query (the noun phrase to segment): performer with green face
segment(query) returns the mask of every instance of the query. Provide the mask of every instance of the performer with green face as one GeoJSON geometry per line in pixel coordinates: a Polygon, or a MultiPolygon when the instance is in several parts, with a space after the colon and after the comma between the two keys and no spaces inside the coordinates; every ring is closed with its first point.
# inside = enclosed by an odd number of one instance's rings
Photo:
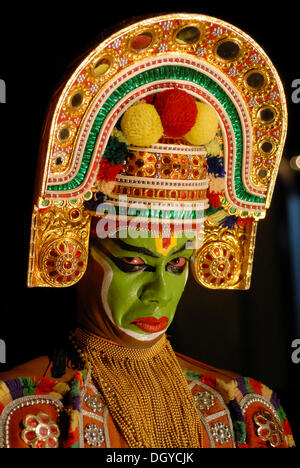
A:
{"type": "Polygon", "coordinates": [[[166,333],[173,319],[191,269],[196,281],[203,287],[214,289],[249,289],[257,223],[269,206],[286,132],[286,107],[282,84],[270,60],[255,42],[235,27],[214,18],[188,14],[172,14],[152,18],[130,25],[101,42],[75,70],[51,108],[45,130],[33,212],[28,274],[28,287],[66,287],[77,284],[78,305],[76,326],[66,344],[49,357],[43,356],[1,376],[0,387],[0,447],[165,448],[293,447],[294,443],[290,426],[276,395],[260,382],[210,367],[173,351],[166,333]]]}
{"type": "Polygon", "coordinates": [[[189,260],[193,252],[190,237],[185,236],[168,238],[123,237],[118,236],[105,239],[92,238],[90,245],[90,257],[86,273],[78,285],[78,309],[77,322],[79,327],[74,333],[73,338],[81,352],[97,371],[93,377],[109,403],[111,415],[122,432],[127,432],[127,441],[134,446],[163,446],[170,447],[177,439],[176,445],[180,446],[191,443],[198,448],[203,438],[200,421],[194,410],[194,404],[177,360],[165,336],[165,332],[173,320],[178,302],[183,292],[188,275],[189,260]],[[176,428],[177,434],[173,442],[163,428],[168,420],[167,426],[176,428]],[[187,423],[178,425],[184,412],[187,423]],[[113,398],[107,388],[115,388],[113,398]],[[118,390],[114,387],[118,378],[118,390]],[[151,402],[150,406],[145,401],[151,402]]]}

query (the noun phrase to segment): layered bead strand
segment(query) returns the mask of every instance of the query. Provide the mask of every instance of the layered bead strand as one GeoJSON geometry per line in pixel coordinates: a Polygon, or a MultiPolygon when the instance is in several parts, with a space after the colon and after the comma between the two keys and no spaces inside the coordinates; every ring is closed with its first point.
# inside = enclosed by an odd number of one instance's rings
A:
{"type": "Polygon", "coordinates": [[[98,337],[81,329],[74,331],[73,340],[81,358],[85,359],[92,369],[92,377],[96,386],[103,395],[111,415],[128,445],[133,448],[194,448],[203,446],[202,441],[202,428],[195,404],[184,376],[169,342],[164,336],[151,347],[146,349],[126,348],[98,337]]]}

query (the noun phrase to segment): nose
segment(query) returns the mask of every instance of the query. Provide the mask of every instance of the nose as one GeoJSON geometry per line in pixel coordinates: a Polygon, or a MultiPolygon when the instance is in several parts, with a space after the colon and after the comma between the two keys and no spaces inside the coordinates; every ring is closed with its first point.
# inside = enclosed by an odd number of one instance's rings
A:
{"type": "Polygon", "coordinates": [[[144,285],[142,292],[140,296],[140,300],[146,305],[152,303],[156,303],[157,305],[164,306],[170,301],[172,294],[171,289],[167,283],[166,278],[166,272],[164,267],[157,267],[155,272],[151,273],[151,280],[144,285]]]}

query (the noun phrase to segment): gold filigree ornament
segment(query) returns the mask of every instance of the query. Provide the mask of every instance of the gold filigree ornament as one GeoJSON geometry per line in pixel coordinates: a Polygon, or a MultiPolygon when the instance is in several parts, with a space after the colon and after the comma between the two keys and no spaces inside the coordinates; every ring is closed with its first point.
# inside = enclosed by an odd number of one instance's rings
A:
{"type": "Polygon", "coordinates": [[[212,33],[213,39],[207,44],[207,57],[210,61],[223,68],[228,70],[237,69],[232,67],[237,67],[245,61],[249,54],[250,48],[250,44],[244,39],[233,31],[228,32],[226,29],[221,27],[215,27],[212,33]]]}
{"type": "Polygon", "coordinates": [[[90,61],[89,65],[84,69],[81,80],[87,79],[87,81],[93,83],[97,86],[102,86],[106,82],[117,72],[119,68],[118,64],[119,60],[119,56],[117,51],[113,49],[105,49],[105,51],[100,51],[94,55],[90,61]]]}
{"type": "Polygon", "coordinates": [[[84,86],[80,84],[77,84],[72,87],[69,94],[68,98],[64,104],[63,108],[64,112],[67,116],[76,117],[81,116],[85,111],[88,105],[92,95],[88,86],[84,86]]]}
{"type": "Polygon", "coordinates": [[[52,173],[54,174],[56,173],[60,173],[65,171],[68,165],[69,161],[69,156],[67,152],[62,150],[59,150],[53,154],[53,156],[51,159],[51,164],[50,168],[52,173]]]}
{"type": "Polygon", "coordinates": [[[54,240],[48,246],[47,244],[40,258],[40,269],[42,272],[44,279],[51,285],[58,284],[62,286],[68,286],[78,281],[82,276],[85,270],[86,260],[86,252],[84,246],[77,241],[71,238],[62,237],[61,239],[54,240]]]}
{"type": "Polygon", "coordinates": [[[142,25],[127,35],[122,45],[122,50],[126,57],[128,61],[133,60],[139,59],[140,60],[148,56],[153,55],[154,51],[158,49],[158,48],[161,43],[163,34],[161,28],[154,24],[150,26],[152,27],[142,25]]]}
{"type": "Polygon", "coordinates": [[[252,223],[251,228],[247,224],[243,227],[236,227],[231,231],[226,228],[222,228],[212,225],[207,222],[205,228],[205,236],[203,246],[193,254],[192,265],[194,276],[200,285],[213,289],[248,289],[250,284],[251,266],[249,259],[253,255],[256,226],[256,222],[252,223]]]}
{"type": "Polygon", "coordinates": [[[255,146],[255,153],[259,153],[260,156],[265,160],[275,157],[276,159],[276,147],[277,141],[275,137],[262,135],[263,136],[258,139],[255,146]]]}
{"type": "Polygon", "coordinates": [[[200,280],[201,284],[210,286],[212,288],[218,288],[222,285],[226,287],[232,286],[238,281],[240,272],[240,260],[238,256],[238,250],[228,242],[212,242],[214,243],[209,243],[201,250],[201,254],[196,257],[195,265],[196,275],[200,280]]]}
{"type": "Polygon", "coordinates": [[[282,112],[282,108],[281,104],[276,101],[272,100],[265,100],[264,102],[254,107],[252,111],[253,115],[253,119],[257,128],[261,129],[265,131],[269,131],[277,127],[281,124],[283,117],[282,112]]]}
{"type": "Polygon", "coordinates": [[[97,201],[105,196],[116,209],[130,217],[130,202],[142,200],[143,204],[140,214],[146,225],[154,220],[157,233],[166,233],[165,224],[171,222],[173,235],[186,215],[188,227],[192,229],[199,220],[202,246],[197,243],[194,255],[193,271],[196,279],[203,286],[215,289],[247,289],[250,285],[257,221],[264,218],[270,205],[287,131],[287,109],[282,83],[270,59],[256,42],[245,33],[229,23],[204,15],[176,13],[156,16],[132,23],[108,37],[86,55],[51,102],[44,129],[33,206],[28,275],[28,286],[62,287],[71,286],[81,279],[87,265],[91,219],[98,214],[96,210],[97,201]],[[188,134],[179,136],[186,142],[167,141],[163,130],[159,140],[148,147],[136,147],[136,142],[127,142],[126,154],[132,157],[120,161],[113,138],[120,138],[119,143],[125,142],[123,128],[118,125],[129,108],[141,104],[154,106],[157,94],[175,88],[191,95],[197,102],[197,115],[202,123],[200,107],[204,104],[214,111],[219,130],[217,138],[195,146],[188,134]],[[119,193],[127,196],[128,205],[120,204],[119,193]],[[116,165],[122,167],[113,180],[106,175],[115,173],[116,165]]]}
{"type": "Polygon", "coordinates": [[[59,204],[34,210],[32,223],[33,227],[30,248],[30,265],[37,265],[36,273],[31,277],[28,278],[29,283],[33,286],[68,287],[78,282],[83,275],[87,264],[89,235],[89,215],[77,206],[64,204],[64,207],[59,204]],[[36,249],[37,244],[41,250],[36,249]]]}
{"type": "Polygon", "coordinates": [[[76,131],[76,126],[74,122],[70,120],[65,120],[58,125],[57,128],[55,136],[55,142],[58,147],[64,148],[72,144],[76,131]]]}
{"type": "Polygon", "coordinates": [[[249,98],[255,98],[260,99],[260,98],[268,95],[274,88],[276,84],[275,81],[269,71],[261,64],[253,64],[252,67],[246,67],[244,70],[243,68],[237,77],[236,82],[240,89],[242,89],[245,95],[249,95],[249,98]]]}
{"type": "Polygon", "coordinates": [[[192,48],[196,52],[208,39],[210,32],[209,26],[206,22],[200,21],[183,21],[179,22],[175,22],[173,27],[171,28],[167,37],[167,42],[168,50],[173,51],[184,53],[185,51],[190,52],[192,48]]]}

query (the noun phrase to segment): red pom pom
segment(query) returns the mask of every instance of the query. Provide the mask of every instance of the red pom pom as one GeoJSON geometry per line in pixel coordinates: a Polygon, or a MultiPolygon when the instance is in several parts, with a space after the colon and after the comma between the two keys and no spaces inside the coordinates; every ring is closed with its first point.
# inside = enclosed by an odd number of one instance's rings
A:
{"type": "Polygon", "coordinates": [[[210,206],[212,206],[213,209],[216,209],[221,206],[220,195],[223,195],[220,193],[216,193],[208,191],[208,193],[207,193],[210,206]]]}
{"type": "Polygon", "coordinates": [[[238,217],[237,223],[239,227],[245,227],[243,226],[247,225],[251,226],[253,221],[253,219],[251,218],[244,218],[238,217]]]}
{"type": "Polygon", "coordinates": [[[153,104],[154,99],[154,95],[152,94],[150,95],[149,95],[144,98],[145,102],[149,104],[153,104]]]}
{"type": "Polygon", "coordinates": [[[154,105],[161,119],[165,135],[173,138],[181,137],[188,133],[195,123],[197,115],[197,108],[195,99],[190,95],[184,91],[177,89],[170,89],[157,94],[154,105]]]}
{"type": "Polygon", "coordinates": [[[97,177],[98,180],[102,180],[106,182],[113,181],[117,178],[116,177],[122,169],[123,168],[123,164],[119,164],[119,165],[115,164],[111,164],[108,160],[103,158],[100,163],[99,171],[97,177]]]}

